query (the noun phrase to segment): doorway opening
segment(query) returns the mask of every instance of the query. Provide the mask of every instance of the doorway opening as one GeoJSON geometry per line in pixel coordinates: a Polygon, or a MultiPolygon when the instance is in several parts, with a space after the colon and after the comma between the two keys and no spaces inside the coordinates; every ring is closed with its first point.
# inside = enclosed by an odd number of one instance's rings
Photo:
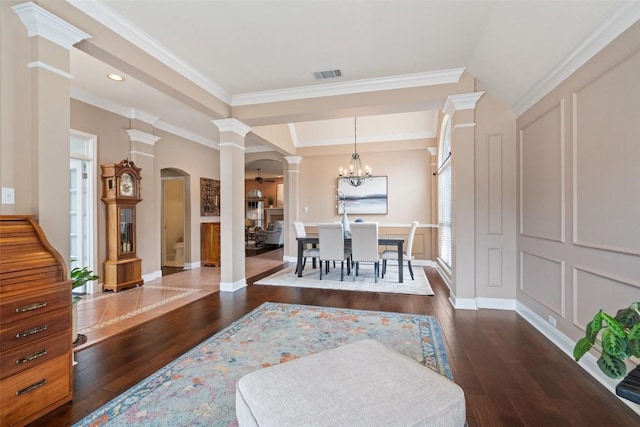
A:
{"type": "Polygon", "coordinates": [[[188,249],[189,240],[186,231],[185,175],[181,171],[171,168],[161,169],[162,195],[162,241],[161,245],[162,249],[162,276],[184,270],[186,264],[185,260],[188,249]]]}
{"type": "MultiPolygon", "coordinates": [[[[97,241],[96,236],[97,232],[97,163],[95,159],[97,140],[97,136],[78,131],[70,130],[70,137],[70,255],[71,269],[78,267],[87,267],[92,271],[97,272],[97,241]]],[[[100,291],[94,281],[73,290],[73,294],[92,294],[100,291]]]]}

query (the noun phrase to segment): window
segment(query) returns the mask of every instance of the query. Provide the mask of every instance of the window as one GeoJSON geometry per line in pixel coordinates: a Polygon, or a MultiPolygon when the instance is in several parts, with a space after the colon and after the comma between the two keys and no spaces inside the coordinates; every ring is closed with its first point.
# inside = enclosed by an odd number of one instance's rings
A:
{"type": "Polygon", "coordinates": [[[438,163],[439,167],[438,178],[438,217],[439,239],[439,257],[450,269],[452,266],[452,206],[451,161],[450,155],[451,151],[451,124],[449,115],[444,118],[438,163]]]}

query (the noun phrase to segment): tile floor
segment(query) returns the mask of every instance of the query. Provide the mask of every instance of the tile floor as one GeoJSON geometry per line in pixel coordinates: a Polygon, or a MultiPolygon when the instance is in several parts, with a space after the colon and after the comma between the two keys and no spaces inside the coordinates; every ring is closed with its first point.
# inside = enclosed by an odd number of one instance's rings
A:
{"type": "MultiPolygon", "coordinates": [[[[219,290],[220,276],[220,267],[205,267],[172,274],[147,282],[142,286],[121,291],[117,293],[107,292],[84,296],[78,304],[78,333],[87,336],[86,341],[74,347],[75,352],[118,333],[123,330],[139,324],[219,290]]],[[[281,265],[284,251],[280,249],[246,258],[246,277],[251,277],[264,271],[281,265]]]]}

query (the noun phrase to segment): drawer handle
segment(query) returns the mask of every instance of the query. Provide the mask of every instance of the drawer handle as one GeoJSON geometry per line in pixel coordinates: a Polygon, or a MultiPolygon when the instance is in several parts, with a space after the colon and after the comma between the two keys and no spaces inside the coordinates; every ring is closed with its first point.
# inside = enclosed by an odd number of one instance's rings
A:
{"type": "Polygon", "coordinates": [[[38,327],[16,334],[16,338],[18,339],[22,338],[47,330],[47,325],[43,325],[38,327]]]}
{"type": "Polygon", "coordinates": [[[42,350],[26,357],[19,359],[16,360],[16,364],[20,365],[21,364],[34,360],[47,354],[46,348],[42,350]]]}
{"type": "Polygon", "coordinates": [[[21,395],[32,391],[46,384],[46,379],[43,379],[23,389],[16,391],[16,396],[20,396],[21,395]]]}
{"type": "Polygon", "coordinates": [[[20,307],[16,308],[16,313],[21,313],[46,307],[47,306],[47,302],[43,302],[41,303],[37,303],[22,307],[20,307]]]}

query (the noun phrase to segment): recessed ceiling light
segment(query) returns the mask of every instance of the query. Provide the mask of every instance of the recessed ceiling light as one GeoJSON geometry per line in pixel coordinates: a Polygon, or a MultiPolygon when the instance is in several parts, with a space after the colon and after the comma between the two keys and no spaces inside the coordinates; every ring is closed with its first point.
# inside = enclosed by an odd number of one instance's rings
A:
{"type": "Polygon", "coordinates": [[[108,78],[115,81],[124,81],[125,79],[124,77],[118,74],[112,73],[107,75],[108,78]]]}

